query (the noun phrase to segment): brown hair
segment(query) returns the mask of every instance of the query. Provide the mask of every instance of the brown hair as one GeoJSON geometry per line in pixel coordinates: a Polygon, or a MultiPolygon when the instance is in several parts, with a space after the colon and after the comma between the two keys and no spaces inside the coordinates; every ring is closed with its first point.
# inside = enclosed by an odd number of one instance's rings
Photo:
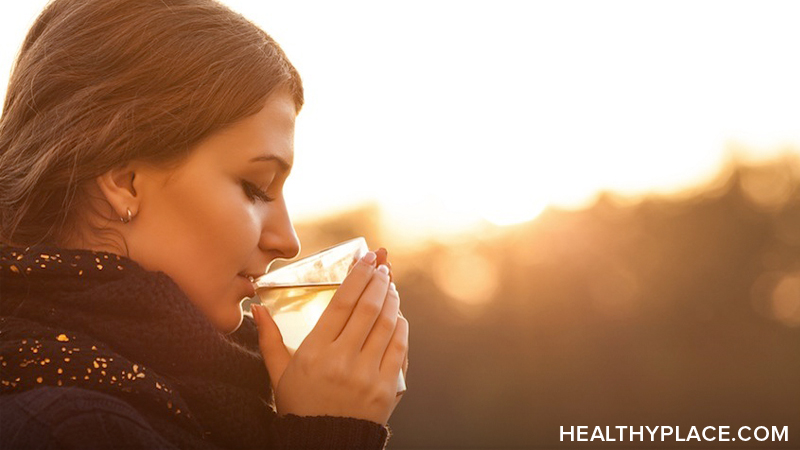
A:
{"type": "Polygon", "coordinates": [[[302,83],[297,72],[275,41],[245,18],[213,0],[54,0],[45,8],[28,33],[19,54],[10,79],[0,124],[0,244],[25,245],[52,243],[76,229],[77,211],[86,196],[86,183],[109,170],[135,160],[166,166],[178,165],[194,145],[212,133],[260,110],[271,93],[283,88],[293,96],[298,113],[303,103],[302,83]]]}

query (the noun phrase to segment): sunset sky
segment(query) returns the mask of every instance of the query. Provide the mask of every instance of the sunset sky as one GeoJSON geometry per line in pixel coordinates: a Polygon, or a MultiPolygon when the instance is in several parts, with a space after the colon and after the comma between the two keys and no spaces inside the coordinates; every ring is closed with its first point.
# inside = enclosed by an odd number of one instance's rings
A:
{"type": "MultiPolygon", "coordinates": [[[[800,66],[796,61],[800,39],[800,3],[720,1],[615,2],[469,2],[465,1],[331,2],[225,0],[227,4],[261,26],[279,42],[304,78],[307,103],[298,119],[295,168],[286,192],[294,217],[301,219],[370,201],[379,203],[391,224],[427,234],[466,228],[480,220],[505,225],[534,218],[547,204],[576,208],[592,200],[599,190],[610,189],[625,195],[674,192],[708,181],[731,158],[763,159],[787,151],[800,152],[800,66]]],[[[9,5],[0,19],[0,82],[3,86],[24,33],[46,1],[32,0],[9,5]]]]}

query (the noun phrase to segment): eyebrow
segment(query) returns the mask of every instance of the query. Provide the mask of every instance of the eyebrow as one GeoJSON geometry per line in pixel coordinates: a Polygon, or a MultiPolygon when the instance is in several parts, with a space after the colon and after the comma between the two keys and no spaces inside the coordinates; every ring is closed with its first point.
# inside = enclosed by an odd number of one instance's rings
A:
{"type": "Polygon", "coordinates": [[[251,159],[250,158],[250,162],[260,162],[262,161],[267,162],[274,161],[278,163],[283,170],[288,172],[292,166],[285,160],[275,155],[261,155],[263,156],[258,156],[251,159]]]}

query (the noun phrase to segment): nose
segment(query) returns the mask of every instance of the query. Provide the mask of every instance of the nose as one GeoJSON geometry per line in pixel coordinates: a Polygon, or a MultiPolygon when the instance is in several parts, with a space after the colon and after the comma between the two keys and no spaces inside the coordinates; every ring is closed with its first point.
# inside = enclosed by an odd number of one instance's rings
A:
{"type": "Polygon", "coordinates": [[[296,257],[300,251],[300,243],[290,218],[283,197],[272,202],[275,207],[271,212],[265,215],[259,244],[259,248],[270,258],[267,262],[267,268],[273,259],[290,259],[296,257]]]}

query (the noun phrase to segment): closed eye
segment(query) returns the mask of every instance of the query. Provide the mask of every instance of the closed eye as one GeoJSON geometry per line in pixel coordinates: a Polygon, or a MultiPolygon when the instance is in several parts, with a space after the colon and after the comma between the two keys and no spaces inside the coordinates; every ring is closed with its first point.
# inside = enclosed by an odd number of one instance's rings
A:
{"type": "Polygon", "coordinates": [[[246,195],[252,201],[259,200],[265,202],[269,202],[274,201],[274,198],[270,197],[267,193],[254,184],[245,180],[242,180],[242,185],[246,195]]]}

